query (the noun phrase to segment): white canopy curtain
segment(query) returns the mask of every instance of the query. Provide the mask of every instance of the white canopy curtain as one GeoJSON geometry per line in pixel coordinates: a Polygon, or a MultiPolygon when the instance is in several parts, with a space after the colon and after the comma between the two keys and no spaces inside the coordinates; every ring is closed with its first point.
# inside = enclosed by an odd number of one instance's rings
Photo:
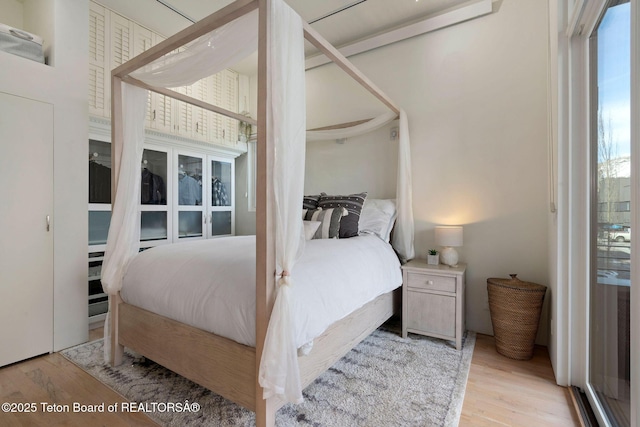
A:
{"type": "Polygon", "coordinates": [[[328,140],[349,138],[371,132],[389,123],[397,118],[396,114],[391,110],[363,123],[353,126],[335,129],[321,130],[311,130],[306,132],[306,137],[307,141],[323,141],[328,140]]]}
{"type": "Polygon", "coordinates": [[[190,85],[203,78],[217,73],[234,65],[258,49],[258,11],[257,9],[185,45],[184,48],[162,57],[131,73],[131,76],[153,86],[168,88],[190,85]]]}
{"type": "Polygon", "coordinates": [[[276,298],[269,323],[260,365],[259,380],[265,400],[274,395],[283,396],[287,402],[302,403],[302,389],[300,381],[296,346],[291,317],[291,272],[304,247],[301,212],[304,184],[305,156],[306,107],[304,59],[304,42],[302,20],[286,3],[273,1],[269,12],[271,33],[268,42],[270,79],[267,83],[267,117],[269,133],[266,138],[273,138],[275,149],[273,175],[275,219],[276,269],[278,276],[276,298]]]}
{"type": "Polygon", "coordinates": [[[414,221],[412,207],[412,185],[410,143],[408,124],[408,119],[405,111],[401,109],[400,113],[399,134],[398,161],[396,196],[396,202],[398,214],[392,240],[392,244],[402,261],[405,262],[415,257],[414,246],[414,221]]]}
{"type": "MultiPolygon", "coordinates": [[[[121,151],[114,154],[118,157],[120,166],[116,173],[116,198],[112,210],[111,220],[101,275],[103,288],[108,295],[115,295],[121,289],[123,276],[128,262],[139,250],[140,230],[140,211],[138,205],[140,198],[140,165],[143,151],[144,133],[144,125],[147,97],[147,91],[127,84],[122,84],[122,98],[130,100],[123,105],[122,115],[122,124],[124,140],[129,142],[122,147],[121,151]]],[[[108,312],[104,330],[104,357],[106,362],[110,361],[111,338],[109,313],[108,312]]]]}

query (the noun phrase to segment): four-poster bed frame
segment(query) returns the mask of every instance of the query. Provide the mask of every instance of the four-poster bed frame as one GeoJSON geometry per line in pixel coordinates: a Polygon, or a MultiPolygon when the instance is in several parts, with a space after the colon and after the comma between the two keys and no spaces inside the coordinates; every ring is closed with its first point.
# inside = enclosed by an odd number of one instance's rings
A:
{"type": "MultiPolygon", "coordinates": [[[[160,93],[223,115],[257,125],[256,285],[256,347],[252,348],[213,334],[124,303],[118,294],[110,297],[111,362],[121,364],[124,346],[128,347],[185,377],[256,413],[256,426],[274,426],[276,410],[285,403],[279,398],[262,399],[262,389],[258,382],[258,372],[268,325],[275,297],[275,234],[272,215],[273,182],[270,178],[273,164],[273,143],[267,136],[267,79],[270,71],[267,66],[267,38],[270,31],[267,17],[269,0],[238,0],[155,46],[112,71],[112,141],[113,159],[112,188],[116,189],[120,165],[119,156],[123,142],[121,84],[126,83],[160,93]],[[149,85],[129,76],[135,70],[199,37],[240,17],[259,8],[258,71],[258,118],[254,121],[238,114],[170,90],[149,85]]],[[[313,349],[309,355],[299,358],[301,383],[304,388],[391,316],[394,311],[393,292],[382,295],[332,326],[314,341],[313,349]]],[[[304,37],[399,116],[401,110],[341,54],[308,25],[303,23],[304,37]]],[[[115,189],[112,197],[115,202],[115,189]]]]}

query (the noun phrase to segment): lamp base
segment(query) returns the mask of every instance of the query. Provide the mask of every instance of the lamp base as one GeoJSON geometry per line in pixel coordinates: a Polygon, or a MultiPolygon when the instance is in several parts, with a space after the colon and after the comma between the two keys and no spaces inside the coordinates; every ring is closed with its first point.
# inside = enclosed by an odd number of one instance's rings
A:
{"type": "Polygon", "coordinates": [[[457,266],[459,257],[457,251],[452,247],[444,247],[440,253],[440,259],[443,264],[453,267],[457,266]]]}

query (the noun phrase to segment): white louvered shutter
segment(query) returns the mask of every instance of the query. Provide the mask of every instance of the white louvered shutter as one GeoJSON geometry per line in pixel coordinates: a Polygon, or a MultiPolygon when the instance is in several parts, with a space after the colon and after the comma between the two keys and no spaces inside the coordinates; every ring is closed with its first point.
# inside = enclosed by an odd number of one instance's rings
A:
{"type": "MultiPolygon", "coordinates": [[[[193,138],[200,140],[207,140],[209,128],[209,118],[210,116],[208,111],[200,107],[192,106],[192,110],[193,114],[192,118],[193,122],[192,126],[193,134],[192,133],[193,138]]],[[[210,78],[206,78],[197,82],[192,85],[192,96],[197,99],[209,103],[208,91],[210,78]]]]}
{"type": "MultiPolygon", "coordinates": [[[[224,108],[223,91],[223,71],[210,77],[210,91],[209,89],[211,103],[224,108]]],[[[223,144],[224,116],[217,113],[212,112],[209,114],[210,122],[210,140],[218,144],[223,144]]]]}
{"type": "MultiPolygon", "coordinates": [[[[176,120],[174,132],[180,135],[188,138],[192,136],[193,118],[193,109],[192,105],[182,101],[176,101],[176,120]]],[[[176,92],[192,97],[193,90],[191,86],[181,86],[183,87],[175,88],[176,92]]]]}
{"type": "MultiPolygon", "coordinates": [[[[133,23],[133,48],[131,56],[134,57],[142,53],[153,46],[154,35],[152,31],[143,27],[136,23],[133,23]]],[[[152,100],[151,92],[149,92],[147,106],[145,125],[147,128],[152,126],[153,115],[152,100]]]]}
{"type": "Polygon", "coordinates": [[[131,59],[133,50],[133,23],[127,19],[115,13],[111,12],[110,17],[110,31],[111,35],[110,58],[110,70],[114,69],[131,59]]]}
{"type": "Polygon", "coordinates": [[[106,30],[108,21],[105,8],[90,1],[89,21],[89,114],[101,117],[109,117],[110,79],[106,52],[107,48],[107,37],[106,30]]]}
{"type": "MultiPolygon", "coordinates": [[[[238,76],[236,72],[231,70],[225,70],[223,73],[223,93],[224,101],[223,108],[236,113],[238,112],[238,76]]],[[[224,140],[227,145],[235,145],[238,138],[238,121],[232,118],[225,117],[223,122],[224,124],[224,140]]]]}

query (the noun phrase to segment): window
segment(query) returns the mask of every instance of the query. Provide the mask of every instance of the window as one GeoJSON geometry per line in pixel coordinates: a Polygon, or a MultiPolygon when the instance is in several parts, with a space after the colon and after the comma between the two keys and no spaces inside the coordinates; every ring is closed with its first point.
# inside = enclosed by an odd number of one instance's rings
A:
{"type": "Polygon", "coordinates": [[[607,419],[613,426],[629,426],[631,417],[630,394],[630,287],[631,254],[629,226],[631,221],[630,202],[630,147],[630,4],[626,1],[610,1],[590,37],[591,97],[591,149],[593,154],[591,168],[592,231],[590,240],[591,268],[589,321],[590,325],[588,391],[602,417],[607,419]]]}

